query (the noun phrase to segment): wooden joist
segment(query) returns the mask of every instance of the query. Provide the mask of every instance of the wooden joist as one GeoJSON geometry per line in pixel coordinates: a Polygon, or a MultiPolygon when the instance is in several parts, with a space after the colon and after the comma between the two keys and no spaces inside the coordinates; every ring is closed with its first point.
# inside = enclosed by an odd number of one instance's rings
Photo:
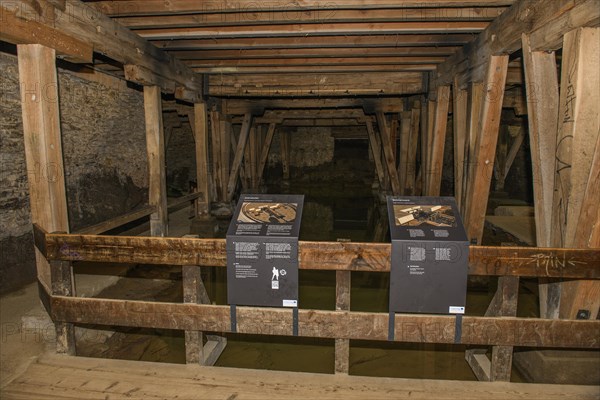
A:
{"type": "Polygon", "coordinates": [[[75,233],[80,234],[100,234],[121,226],[141,218],[146,217],[156,212],[156,206],[147,206],[140,209],[132,211],[100,223],[77,230],[75,233]]]}
{"type": "MultiPolygon", "coordinates": [[[[53,233],[47,234],[38,226],[34,226],[36,247],[51,260],[114,262],[150,264],[215,266],[224,267],[226,263],[225,239],[195,239],[113,236],[73,235],[53,233]]],[[[507,276],[600,279],[600,250],[585,249],[471,246],[469,254],[469,275],[503,275],[507,276]]],[[[310,242],[301,241],[299,247],[300,269],[385,272],[390,271],[390,244],[372,243],[310,242]]]]}

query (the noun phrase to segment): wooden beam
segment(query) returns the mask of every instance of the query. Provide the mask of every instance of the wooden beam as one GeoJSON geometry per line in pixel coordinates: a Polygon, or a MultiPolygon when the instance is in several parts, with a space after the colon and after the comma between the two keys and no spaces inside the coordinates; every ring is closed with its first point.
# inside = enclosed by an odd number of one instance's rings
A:
{"type": "Polygon", "coordinates": [[[551,245],[550,236],[552,221],[552,204],[554,183],[555,159],[547,154],[555,154],[556,146],[558,119],[558,105],[559,93],[556,58],[554,52],[533,51],[530,44],[530,40],[528,35],[523,34],[522,38],[524,70],[525,74],[530,147],[531,152],[534,200],[534,209],[536,225],[536,246],[547,246],[551,245]]]}
{"type": "Polygon", "coordinates": [[[406,111],[401,113],[400,130],[400,154],[398,164],[398,171],[401,194],[408,195],[408,181],[409,169],[411,165],[409,159],[411,135],[412,121],[412,111],[406,111]]]}
{"type": "Polygon", "coordinates": [[[234,196],[240,169],[246,146],[248,140],[248,136],[252,125],[252,114],[245,114],[235,153],[227,186],[227,198],[230,202],[234,196]]]}
{"type": "MultiPolygon", "coordinates": [[[[50,260],[111,262],[173,265],[226,266],[225,239],[198,239],[84,235],[48,234],[35,225],[34,234],[36,247],[50,260]]],[[[469,252],[469,275],[572,278],[600,280],[600,249],[578,249],[480,246],[471,246],[469,252]]],[[[390,244],[379,243],[308,242],[301,241],[299,247],[300,269],[353,271],[390,272],[390,244]]]]}
{"type": "Polygon", "coordinates": [[[259,180],[262,180],[264,169],[266,165],[268,157],[275,131],[276,127],[276,123],[270,123],[268,129],[267,134],[265,139],[261,150],[261,154],[258,168],[257,172],[259,180]]]}
{"type": "Polygon", "coordinates": [[[379,131],[381,138],[381,143],[385,161],[386,169],[388,173],[393,195],[400,195],[400,188],[395,159],[393,155],[391,139],[390,138],[390,129],[388,126],[385,114],[381,112],[377,112],[376,115],[379,131]]]}
{"type": "Polygon", "coordinates": [[[422,168],[423,174],[422,173],[423,183],[422,191],[426,196],[430,186],[431,176],[433,171],[431,166],[433,143],[433,135],[435,118],[436,102],[432,100],[427,100],[427,123],[425,126],[425,133],[422,144],[423,154],[422,168]]]}
{"type": "Polygon", "coordinates": [[[155,208],[156,212],[150,215],[150,228],[152,236],[168,236],[168,220],[166,178],[165,149],[163,127],[161,92],[159,86],[144,86],[144,103],[148,165],[149,187],[149,205],[155,208]]]}
{"type": "Polygon", "coordinates": [[[282,168],[282,175],[284,180],[290,180],[290,154],[291,138],[288,131],[284,129],[280,129],[280,145],[282,168]]]}
{"type": "MultiPolygon", "coordinates": [[[[69,226],[61,136],[58,83],[55,50],[38,44],[25,44],[17,47],[24,142],[32,223],[37,224],[45,230],[69,232],[69,226]]],[[[44,286],[52,288],[53,294],[70,296],[75,294],[73,283],[71,264],[67,262],[49,263],[41,252],[36,251],[36,263],[38,279],[44,286]]],[[[57,353],[75,354],[74,328],[71,324],[57,323],[55,327],[57,336],[57,353]]]]}
{"type": "MultiPolygon", "coordinates": [[[[224,305],[211,305],[63,297],[51,296],[52,317],[59,321],[106,325],[129,326],[165,329],[231,332],[230,306],[224,305]]],[[[543,320],[535,318],[507,318],[464,316],[462,320],[461,343],[479,345],[526,346],[599,349],[600,345],[597,338],[600,321],[543,320]]],[[[348,312],[299,309],[298,314],[299,336],[356,340],[387,340],[389,313],[348,312]]],[[[396,314],[394,328],[394,342],[441,343],[454,344],[455,316],[396,314]]],[[[238,306],[236,311],[237,333],[288,336],[292,335],[292,310],[281,308],[263,308],[238,306]]]]}
{"type": "Polygon", "coordinates": [[[429,160],[430,172],[429,185],[427,192],[427,196],[439,196],[441,186],[444,156],[444,152],[446,136],[446,132],[450,99],[450,86],[441,86],[437,88],[437,96],[434,121],[433,126],[433,139],[431,145],[431,159],[429,160]]]}
{"type": "Polygon", "coordinates": [[[250,175],[250,186],[251,190],[256,191],[258,187],[258,177],[257,173],[258,161],[258,147],[260,131],[260,125],[252,124],[250,130],[248,137],[247,152],[248,157],[245,157],[245,161],[247,164],[250,175]]]}
{"type": "Polygon", "coordinates": [[[469,178],[472,182],[467,196],[466,207],[466,225],[468,237],[472,242],[481,243],[490,187],[499,128],[502,108],[502,102],[508,63],[508,56],[492,56],[485,81],[486,95],[481,108],[475,147],[475,155],[472,162],[476,165],[473,175],[469,178]]]}
{"type": "Polygon", "coordinates": [[[371,150],[376,169],[381,191],[386,191],[387,189],[384,177],[385,177],[384,168],[381,159],[381,145],[379,139],[376,134],[374,130],[373,125],[370,121],[366,121],[366,126],[369,139],[369,146],[371,150]]]}
{"type": "Polygon", "coordinates": [[[420,102],[416,102],[411,111],[408,153],[406,162],[407,164],[406,193],[409,195],[415,195],[416,185],[416,169],[417,153],[420,130],[420,117],[421,111],[420,106],[420,102]]]}
{"type": "Polygon", "coordinates": [[[147,206],[116,217],[100,223],[77,230],[75,233],[80,234],[101,234],[141,218],[146,217],[156,212],[156,208],[153,206],[147,206]]]}
{"type": "Polygon", "coordinates": [[[136,84],[144,86],[159,86],[164,93],[174,94],[176,90],[176,83],[169,79],[163,77],[154,73],[150,70],[141,66],[126,64],[124,68],[125,79],[136,84]]]}
{"type": "Polygon", "coordinates": [[[468,91],[460,88],[455,80],[452,88],[453,102],[453,141],[454,163],[454,197],[460,210],[461,208],[463,196],[463,185],[465,162],[465,155],[467,143],[468,127],[468,121],[467,117],[468,111],[468,91]]]}
{"type": "Polygon", "coordinates": [[[483,83],[472,83],[469,88],[469,93],[468,97],[469,101],[468,106],[468,112],[467,116],[468,120],[468,127],[467,144],[465,148],[466,154],[467,164],[465,168],[465,175],[463,181],[463,198],[461,208],[462,215],[466,215],[467,202],[467,198],[472,182],[471,180],[474,175],[476,166],[475,159],[475,148],[479,119],[484,96],[484,87],[483,83]]]}
{"type": "Polygon", "coordinates": [[[225,184],[222,180],[222,172],[223,164],[221,148],[222,146],[221,134],[220,130],[221,126],[220,120],[221,116],[216,106],[212,106],[210,113],[211,143],[212,155],[212,179],[216,195],[216,201],[226,201],[222,189],[225,184]]]}
{"type": "MultiPolygon", "coordinates": [[[[52,11],[58,16],[54,18],[40,18],[39,10],[32,8],[28,1],[20,0],[19,1],[3,2],[0,8],[3,14],[9,11],[16,12],[17,17],[30,21],[32,20],[40,24],[56,30],[67,36],[75,38],[80,41],[92,46],[95,51],[123,64],[137,65],[146,68],[155,74],[174,81],[179,85],[197,92],[202,92],[202,79],[195,74],[192,70],[179,61],[149,43],[128,29],[116,23],[109,18],[89,7],[89,5],[78,0],[66,0],[66,8],[63,12],[58,8],[52,11]]],[[[42,10],[47,10],[52,5],[46,4],[42,10]]]]}
{"type": "Polygon", "coordinates": [[[521,34],[529,34],[531,47],[534,51],[541,50],[558,50],[562,45],[562,38],[565,33],[577,27],[586,26],[597,26],[600,22],[600,10],[596,0],[557,0],[549,2],[534,0],[521,0],[515,4],[492,22],[473,42],[469,43],[439,66],[433,76],[433,86],[450,84],[455,76],[459,75],[459,83],[463,85],[469,82],[477,82],[482,81],[486,72],[486,67],[492,56],[502,54],[511,54],[521,48],[521,34]]]}
{"type": "Polygon", "coordinates": [[[186,39],[206,38],[215,36],[226,37],[253,37],[323,35],[349,35],[378,34],[411,34],[420,33],[425,34],[454,33],[478,33],[482,31],[488,26],[488,22],[474,21],[454,21],[446,22],[434,21],[425,23],[419,22],[376,22],[370,23],[358,22],[340,23],[301,24],[291,21],[291,23],[278,25],[238,26],[226,26],[222,27],[200,26],[179,28],[147,29],[136,29],[135,33],[147,40],[186,39]]]}
{"type": "Polygon", "coordinates": [[[58,30],[33,20],[27,21],[17,16],[15,11],[3,7],[10,4],[6,1],[0,8],[0,40],[15,44],[39,44],[56,50],[57,56],[71,62],[82,63],[93,63],[93,47],[89,44],[82,41],[76,38],[65,34],[58,30]]]}
{"type": "MultiPolygon", "coordinates": [[[[351,280],[351,271],[336,271],[336,311],[350,311],[351,280]]],[[[349,373],[350,360],[350,341],[347,339],[335,339],[335,362],[334,373],[346,375],[349,373]]]]}
{"type": "Polygon", "coordinates": [[[208,216],[210,209],[211,198],[210,193],[208,167],[209,163],[208,150],[208,120],[207,107],[205,103],[195,103],[193,115],[189,114],[193,131],[195,142],[196,166],[197,191],[202,193],[202,199],[196,200],[196,216],[201,217],[208,216]]]}
{"type": "MultiPolygon", "coordinates": [[[[600,58],[600,28],[580,28],[566,34],[564,38],[563,55],[561,71],[561,85],[559,109],[558,136],[556,154],[555,195],[553,201],[554,214],[552,243],[561,246],[585,247],[588,241],[580,243],[575,242],[578,230],[600,223],[600,220],[581,220],[582,206],[587,189],[597,140],[600,130],[600,122],[598,118],[600,111],[600,71],[600,58]]],[[[580,310],[587,310],[592,318],[597,315],[600,304],[600,285],[582,282],[566,282],[561,284],[561,295],[559,317],[564,318],[575,318],[580,310]]],[[[597,204],[600,198],[591,200],[597,204]]],[[[589,212],[585,211],[583,215],[587,216],[589,212]]]]}
{"type": "MultiPolygon", "coordinates": [[[[329,16],[332,11],[352,9],[361,10],[424,8],[430,5],[421,1],[413,0],[366,2],[362,0],[346,0],[330,4],[325,4],[317,0],[299,0],[294,3],[259,3],[249,0],[242,0],[230,3],[216,2],[199,3],[195,0],[179,0],[175,2],[171,2],[140,0],[121,0],[117,1],[96,1],[90,5],[107,15],[114,16],[155,15],[186,13],[206,14],[231,13],[252,13],[269,11],[274,12],[285,12],[297,15],[302,11],[315,11],[320,13],[320,19],[329,16]]],[[[515,0],[436,0],[436,6],[443,7],[463,8],[468,7],[499,7],[512,5],[515,0]]]]}
{"type": "Polygon", "coordinates": [[[230,180],[230,162],[232,131],[232,125],[229,121],[222,117],[221,117],[219,122],[220,122],[219,130],[221,147],[220,146],[221,158],[221,181],[222,185],[220,189],[222,199],[229,199],[229,190],[228,183],[230,180]]]}

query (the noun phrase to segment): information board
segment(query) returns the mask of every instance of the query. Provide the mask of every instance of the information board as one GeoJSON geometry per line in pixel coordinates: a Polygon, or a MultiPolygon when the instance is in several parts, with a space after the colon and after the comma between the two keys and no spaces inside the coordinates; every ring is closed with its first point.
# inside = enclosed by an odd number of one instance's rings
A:
{"type": "Polygon", "coordinates": [[[388,211],[392,244],[389,307],[391,312],[450,314],[463,314],[465,310],[468,264],[469,243],[454,198],[450,197],[388,197],[388,211]]]}
{"type": "Polygon", "coordinates": [[[227,279],[228,303],[234,305],[268,306],[279,307],[298,307],[298,239],[304,199],[304,195],[242,195],[238,203],[228,230],[226,243],[227,253],[227,279]]]}

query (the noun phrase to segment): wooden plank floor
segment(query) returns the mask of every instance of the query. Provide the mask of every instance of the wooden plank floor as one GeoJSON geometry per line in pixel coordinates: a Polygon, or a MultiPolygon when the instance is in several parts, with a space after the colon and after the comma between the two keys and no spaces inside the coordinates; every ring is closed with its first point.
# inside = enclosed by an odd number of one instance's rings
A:
{"type": "Polygon", "coordinates": [[[224,400],[265,399],[337,399],[341,400],[388,399],[529,399],[562,399],[599,399],[600,395],[598,387],[509,383],[495,383],[344,376],[192,366],[50,355],[44,355],[23,374],[2,389],[0,396],[1,400],[16,399],[181,399],[220,399],[224,400]]]}

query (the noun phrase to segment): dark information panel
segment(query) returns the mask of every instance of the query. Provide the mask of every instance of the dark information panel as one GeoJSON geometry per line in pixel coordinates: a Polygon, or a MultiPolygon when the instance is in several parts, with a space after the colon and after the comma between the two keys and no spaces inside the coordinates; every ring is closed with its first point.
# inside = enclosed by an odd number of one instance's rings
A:
{"type": "Polygon", "coordinates": [[[227,233],[227,284],[229,304],[259,306],[298,307],[298,240],[304,197],[303,195],[242,195],[239,201],[227,233]]]}
{"type": "Polygon", "coordinates": [[[392,244],[389,309],[393,312],[448,314],[463,314],[465,310],[469,243],[454,198],[450,197],[388,197],[388,211],[392,244]]]}

